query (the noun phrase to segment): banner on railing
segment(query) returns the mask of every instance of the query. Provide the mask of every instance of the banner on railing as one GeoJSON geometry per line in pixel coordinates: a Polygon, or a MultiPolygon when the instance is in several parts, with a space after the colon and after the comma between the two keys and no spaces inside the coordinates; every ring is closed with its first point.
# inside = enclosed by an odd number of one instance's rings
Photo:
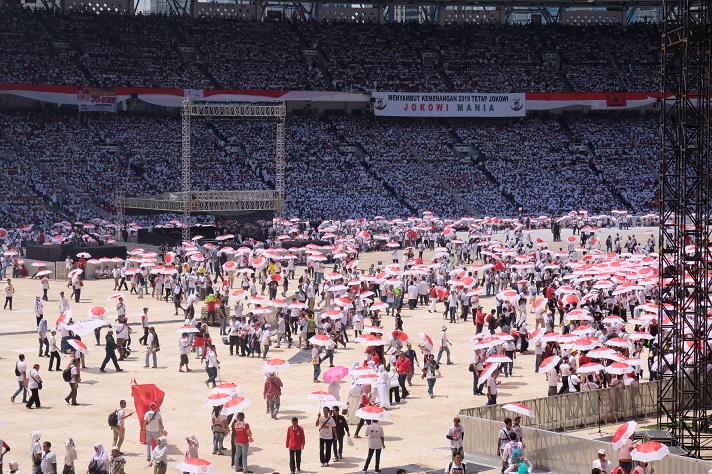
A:
{"type": "Polygon", "coordinates": [[[395,92],[391,93],[377,92],[372,94],[374,101],[374,114],[384,116],[417,117],[520,117],[525,115],[526,111],[525,93],[484,94],[480,93],[409,93],[395,92]]]}
{"type": "Polygon", "coordinates": [[[99,111],[116,113],[117,109],[117,96],[115,88],[103,88],[86,86],[77,88],[77,99],[80,112],[86,112],[99,111]]]}

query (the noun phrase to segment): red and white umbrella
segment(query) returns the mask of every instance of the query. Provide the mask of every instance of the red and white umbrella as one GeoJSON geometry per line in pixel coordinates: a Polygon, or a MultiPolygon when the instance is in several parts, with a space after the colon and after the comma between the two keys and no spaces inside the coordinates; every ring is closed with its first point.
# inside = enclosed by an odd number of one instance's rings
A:
{"type": "Polygon", "coordinates": [[[535,417],[534,412],[530,408],[523,404],[519,403],[510,403],[505,405],[501,408],[526,416],[531,417],[535,417]]]}
{"type": "Polygon", "coordinates": [[[227,393],[217,393],[209,396],[204,405],[214,407],[223,405],[232,399],[231,395],[227,393]]]}
{"type": "Polygon", "coordinates": [[[427,334],[420,332],[419,331],[419,336],[423,342],[424,344],[425,349],[432,351],[434,346],[433,347],[433,342],[431,338],[427,334]]]}
{"type": "Polygon", "coordinates": [[[199,329],[194,326],[190,325],[184,325],[174,332],[179,334],[186,333],[199,333],[200,331],[199,329]]]}
{"type": "Polygon", "coordinates": [[[374,311],[379,310],[385,310],[387,307],[388,309],[388,304],[384,302],[376,302],[371,305],[370,309],[374,311]]]}
{"type": "Polygon", "coordinates": [[[221,411],[220,415],[226,416],[232,414],[236,414],[242,411],[251,405],[251,399],[242,397],[235,397],[230,400],[226,402],[221,411]]]}
{"type": "Polygon", "coordinates": [[[484,367],[482,372],[479,375],[479,380],[485,380],[487,379],[498,369],[499,365],[498,363],[487,363],[484,367]]]}
{"type": "Polygon", "coordinates": [[[74,269],[67,274],[68,279],[72,279],[77,276],[82,274],[84,270],[80,269],[74,269]]]}
{"type": "Polygon", "coordinates": [[[78,351],[83,354],[88,355],[88,349],[86,345],[81,341],[74,339],[70,339],[66,342],[78,351]]]}
{"type": "Polygon", "coordinates": [[[397,339],[404,342],[408,340],[409,339],[408,335],[404,332],[399,330],[395,330],[391,332],[391,339],[397,339]]]}
{"type": "Polygon", "coordinates": [[[193,474],[212,474],[217,472],[217,468],[213,464],[206,460],[198,458],[191,458],[183,461],[175,466],[179,471],[186,472],[193,474]]]}
{"type": "Polygon", "coordinates": [[[542,361],[538,370],[539,373],[545,373],[554,368],[560,362],[561,358],[558,356],[550,356],[542,361]]]}
{"type": "Polygon", "coordinates": [[[540,298],[535,301],[532,305],[532,309],[535,313],[539,313],[544,311],[546,309],[547,301],[549,301],[545,298],[540,298]]]}
{"type": "Polygon", "coordinates": [[[607,357],[605,356],[611,355],[616,353],[617,352],[610,348],[602,348],[604,347],[600,348],[589,351],[588,356],[594,359],[602,359],[607,357]]]}
{"type": "Polygon", "coordinates": [[[612,446],[614,450],[619,450],[625,443],[634,433],[635,429],[638,423],[634,421],[628,421],[619,427],[616,431],[613,437],[612,442],[612,446]]]}
{"type": "Polygon", "coordinates": [[[344,308],[349,308],[353,307],[353,302],[349,299],[345,297],[340,297],[335,300],[335,304],[344,308]]]}
{"type": "Polygon", "coordinates": [[[318,400],[320,401],[335,400],[334,396],[328,392],[324,391],[314,391],[316,392],[312,392],[306,396],[307,401],[308,400],[318,400]]]}
{"type": "Polygon", "coordinates": [[[263,364],[263,372],[268,373],[275,371],[282,371],[288,369],[290,365],[286,360],[280,359],[273,359],[263,364]]]}
{"type": "Polygon", "coordinates": [[[542,338],[545,333],[545,331],[543,328],[539,328],[529,333],[529,339],[531,344],[535,344],[538,340],[542,338]]]}
{"type": "Polygon", "coordinates": [[[492,363],[505,363],[512,362],[511,358],[505,355],[501,354],[497,354],[491,356],[487,358],[487,362],[492,363]]]}
{"type": "Polygon", "coordinates": [[[369,347],[376,346],[382,346],[386,345],[386,341],[377,336],[373,336],[369,334],[363,334],[357,338],[356,337],[356,342],[362,343],[369,347]]]}
{"type": "Polygon", "coordinates": [[[79,253],[75,255],[79,258],[91,258],[91,255],[87,252],[79,252],[79,253]]]}
{"type": "Polygon", "coordinates": [[[383,420],[389,418],[389,413],[383,408],[376,406],[367,406],[356,410],[355,415],[360,418],[368,420],[383,420]]]}
{"type": "Polygon", "coordinates": [[[637,332],[632,332],[629,336],[629,340],[633,341],[642,340],[652,340],[655,338],[650,333],[642,331],[635,331],[637,332]]]}
{"type": "Polygon", "coordinates": [[[114,293],[107,297],[107,302],[111,302],[115,303],[117,302],[119,298],[125,298],[124,294],[122,293],[114,293]]]}
{"type": "Polygon", "coordinates": [[[544,343],[553,342],[557,342],[558,340],[561,336],[561,334],[557,332],[547,332],[541,337],[541,341],[544,343]]]}
{"type": "Polygon", "coordinates": [[[377,326],[368,326],[364,327],[363,332],[365,334],[383,334],[384,332],[382,328],[377,326]]]}
{"type": "Polygon", "coordinates": [[[223,265],[223,269],[227,272],[235,271],[238,267],[238,266],[237,262],[233,261],[228,261],[224,264],[223,265]]]}
{"type": "Polygon", "coordinates": [[[36,275],[41,277],[44,276],[50,275],[52,272],[52,270],[46,269],[44,270],[38,271],[36,275]]]}
{"type": "Polygon", "coordinates": [[[306,308],[306,303],[296,302],[288,305],[288,309],[302,309],[306,308]]]}
{"type": "Polygon", "coordinates": [[[213,394],[217,394],[221,393],[231,395],[238,393],[242,390],[234,383],[229,383],[225,382],[217,385],[212,391],[213,394]]]}
{"type": "Polygon", "coordinates": [[[42,261],[36,261],[31,264],[32,267],[46,267],[47,265],[47,263],[42,261]]]}
{"type": "Polygon", "coordinates": [[[309,340],[310,343],[317,346],[321,346],[325,347],[330,345],[334,343],[333,342],[329,336],[323,334],[319,334],[311,337],[309,340]]]}
{"type": "Polygon", "coordinates": [[[246,296],[248,292],[244,290],[236,290],[230,294],[230,299],[240,299],[246,296]]]}
{"type": "Polygon", "coordinates": [[[268,301],[267,299],[259,296],[253,296],[248,299],[248,302],[252,304],[261,305],[265,305],[269,302],[268,301]]]}
{"type": "Polygon", "coordinates": [[[655,441],[649,441],[651,442],[646,442],[639,445],[631,452],[631,458],[638,461],[649,462],[660,460],[670,454],[667,446],[655,441]]]}
{"type": "Polygon", "coordinates": [[[108,313],[108,311],[105,307],[101,306],[95,306],[93,307],[87,311],[87,316],[91,318],[97,318],[104,319],[108,313]]]}
{"type": "Polygon", "coordinates": [[[604,366],[598,363],[585,363],[587,364],[583,364],[577,369],[577,373],[589,373],[598,372],[604,369],[604,366]]]}
{"type": "Polygon", "coordinates": [[[370,367],[366,367],[362,366],[351,370],[350,374],[354,377],[362,377],[372,375],[376,375],[376,371],[370,367]]]}
{"type": "Polygon", "coordinates": [[[605,368],[606,372],[611,374],[618,375],[625,374],[630,372],[634,369],[628,364],[623,362],[614,362],[605,368]]]}
{"type": "Polygon", "coordinates": [[[278,299],[273,299],[275,300],[271,300],[267,303],[271,306],[279,308],[285,308],[289,305],[286,301],[278,299]]]}
{"type": "Polygon", "coordinates": [[[577,341],[573,343],[573,349],[580,351],[594,350],[599,345],[599,341],[593,337],[588,338],[584,338],[577,341]]]}
{"type": "Polygon", "coordinates": [[[622,338],[612,338],[605,342],[605,345],[614,347],[627,348],[629,347],[629,342],[622,338]]]}

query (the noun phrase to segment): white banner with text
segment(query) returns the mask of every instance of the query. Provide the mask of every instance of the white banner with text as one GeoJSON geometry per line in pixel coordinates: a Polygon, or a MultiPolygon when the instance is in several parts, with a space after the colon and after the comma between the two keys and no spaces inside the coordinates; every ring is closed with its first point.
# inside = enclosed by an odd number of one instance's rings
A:
{"type": "Polygon", "coordinates": [[[473,93],[425,93],[373,92],[372,96],[374,100],[374,114],[382,116],[421,117],[518,117],[525,116],[526,110],[525,93],[501,93],[495,94],[473,93]]]}

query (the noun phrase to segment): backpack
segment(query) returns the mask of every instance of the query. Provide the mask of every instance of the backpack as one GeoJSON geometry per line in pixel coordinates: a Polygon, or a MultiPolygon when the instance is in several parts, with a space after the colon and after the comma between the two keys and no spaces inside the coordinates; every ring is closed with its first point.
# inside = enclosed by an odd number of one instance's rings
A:
{"type": "Polygon", "coordinates": [[[119,422],[118,415],[118,410],[114,411],[108,415],[108,425],[111,427],[118,426],[118,420],[119,422]]]}
{"type": "Polygon", "coordinates": [[[99,466],[97,460],[93,459],[89,462],[88,469],[89,474],[98,474],[100,473],[99,466]]]}
{"type": "Polygon", "coordinates": [[[522,452],[519,443],[515,443],[512,447],[511,454],[511,464],[519,464],[522,456],[522,452]]]}
{"type": "Polygon", "coordinates": [[[62,375],[63,380],[66,382],[71,382],[72,378],[71,369],[71,367],[67,367],[67,368],[63,370],[62,375]]]}
{"type": "Polygon", "coordinates": [[[15,370],[15,375],[19,377],[21,374],[21,373],[18,369],[18,363],[16,363],[15,370]]]}

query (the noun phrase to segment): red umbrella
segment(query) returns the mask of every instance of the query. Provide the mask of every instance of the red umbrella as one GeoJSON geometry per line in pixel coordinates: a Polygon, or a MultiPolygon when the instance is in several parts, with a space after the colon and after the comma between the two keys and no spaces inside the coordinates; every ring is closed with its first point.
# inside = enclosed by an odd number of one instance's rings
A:
{"type": "Polygon", "coordinates": [[[88,310],[87,315],[91,318],[99,318],[104,319],[108,311],[105,307],[101,306],[95,306],[88,310]]]}
{"type": "Polygon", "coordinates": [[[389,413],[383,408],[376,406],[370,405],[356,410],[355,415],[360,418],[370,420],[381,420],[389,418],[389,413]]]}
{"type": "Polygon", "coordinates": [[[523,404],[519,403],[508,403],[510,404],[505,404],[502,408],[506,410],[512,411],[519,414],[530,417],[535,417],[534,412],[530,408],[523,404]]]}
{"type": "Polygon", "coordinates": [[[408,335],[402,331],[399,330],[395,330],[391,332],[391,335],[392,339],[398,339],[405,342],[409,339],[408,335]]]}
{"type": "Polygon", "coordinates": [[[431,351],[433,350],[433,342],[431,338],[427,334],[420,332],[419,331],[419,335],[424,344],[425,348],[431,351]]]}
{"type": "Polygon", "coordinates": [[[538,370],[539,373],[545,373],[555,367],[559,362],[561,360],[559,356],[550,356],[542,361],[538,370]]]}
{"type": "Polygon", "coordinates": [[[650,462],[663,459],[665,457],[669,454],[669,450],[667,446],[655,441],[649,441],[651,442],[646,442],[639,445],[631,452],[631,459],[646,462],[650,462]]]}
{"type": "Polygon", "coordinates": [[[619,427],[615,433],[612,440],[612,446],[614,450],[619,450],[625,443],[634,433],[635,429],[638,423],[634,421],[629,421],[619,427]]]}

